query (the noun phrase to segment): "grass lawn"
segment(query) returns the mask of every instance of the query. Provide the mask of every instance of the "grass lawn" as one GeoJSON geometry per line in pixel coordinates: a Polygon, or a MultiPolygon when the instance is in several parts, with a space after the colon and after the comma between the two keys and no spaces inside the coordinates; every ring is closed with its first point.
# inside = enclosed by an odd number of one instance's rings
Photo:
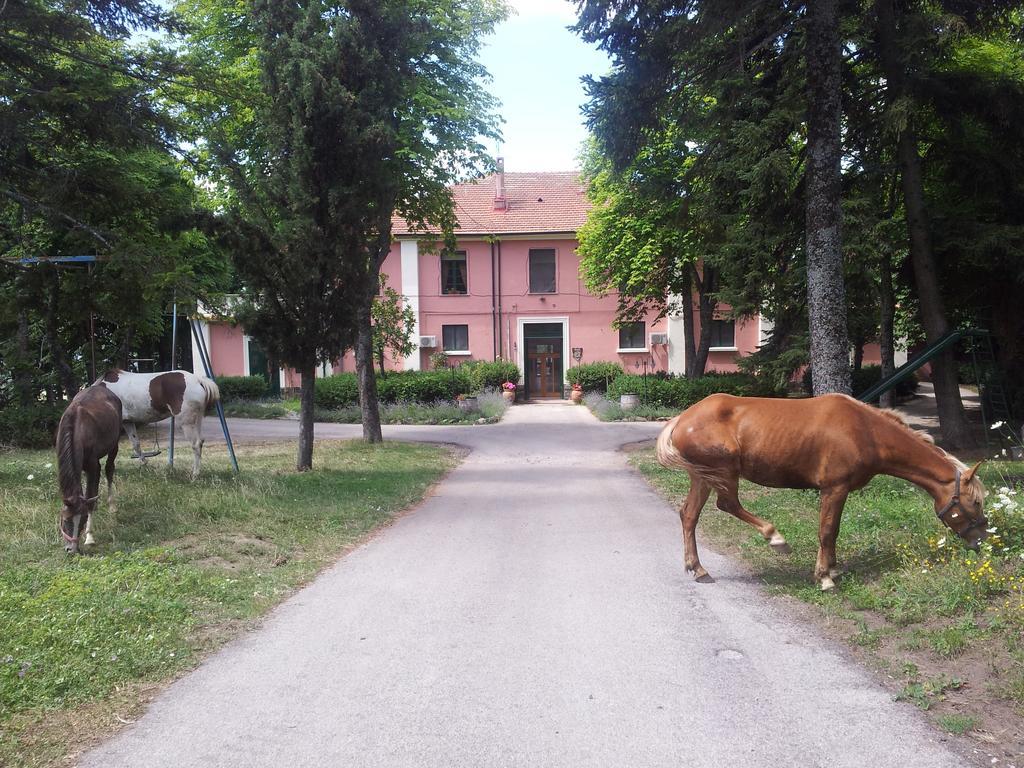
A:
{"type": "MultiPolygon", "coordinates": [[[[1021,715],[1024,711],[1024,587],[1024,463],[991,462],[982,466],[982,475],[988,490],[985,510],[995,531],[977,553],[968,550],[936,520],[931,497],[905,481],[882,476],[847,499],[837,546],[839,565],[848,570],[831,593],[821,593],[812,576],[817,549],[817,492],[774,490],[743,482],[740,495],[747,510],[774,523],[794,549],[790,556],[777,556],[753,529],[716,508],[712,494],[697,529],[698,547],[703,541],[722,552],[738,555],[771,592],[788,595],[815,606],[810,614],[847,639],[885,674],[897,697],[931,711],[937,724],[949,733],[968,734],[980,741],[998,744],[1015,755],[1024,752],[1021,715]],[[1000,494],[1000,487],[1017,492],[1000,494]]],[[[682,503],[689,485],[687,473],[660,468],[651,449],[634,453],[630,459],[675,506],[682,503]]]]}
{"type": "Polygon", "coordinates": [[[382,445],[321,442],[315,448],[313,473],[295,473],[295,445],[241,446],[237,449],[242,475],[233,476],[223,446],[206,447],[201,478],[192,484],[184,470],[169,475],[159,457],[143,468],[126,458],[118,462],[118,513],[114,521],[102,500],[93,526],[98,543],[85,557],[65,557],[55,526],[59,505],[53,452],[31,451],[0,452],[0,727],[0,765],[55,765],[78,746],[78,740],[131,717],[151,688],[194,666],[209,651],[249,624],[344,551],[419,499],[457,460],[449,449],[389,442],[382,445]]]}

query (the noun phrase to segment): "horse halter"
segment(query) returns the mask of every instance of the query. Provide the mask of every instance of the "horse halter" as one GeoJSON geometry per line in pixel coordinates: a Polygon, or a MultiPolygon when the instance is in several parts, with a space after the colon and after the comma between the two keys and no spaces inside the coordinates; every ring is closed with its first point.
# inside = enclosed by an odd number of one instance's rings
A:
{"type": "MultiPolygon", "coordinates": [[[[959,508],[960,512],[966,516],[967,511],[960,500],[961,490],[961,471],[958,467],[955,471],[955,487],[954,492],[949,502],[940,510],[936,513],[939,520],[943,523],[952,528],[946,520],[946,515],[950,513],[953,509],[959,508]]],[[[980,518],[972,522],[958,535],[962,536],[977,528],[984,529],[987,525],[987,520],[983,514],[980,518]]]]}

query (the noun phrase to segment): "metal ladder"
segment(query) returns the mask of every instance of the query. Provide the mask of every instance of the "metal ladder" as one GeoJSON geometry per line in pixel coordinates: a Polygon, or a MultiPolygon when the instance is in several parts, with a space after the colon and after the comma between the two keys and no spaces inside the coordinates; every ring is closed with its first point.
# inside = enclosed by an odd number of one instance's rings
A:
{"type": "Polygon", "coordinates": [[[968,348],[978,387],[983,420],[985,427],[985,445],[990,446],[990,425],[1001,422],[1010,423],[1013,417],[1002,376],[995,357],[991,334],[988,330],[973,329],[966,338],[969,339],[968,348]]]}

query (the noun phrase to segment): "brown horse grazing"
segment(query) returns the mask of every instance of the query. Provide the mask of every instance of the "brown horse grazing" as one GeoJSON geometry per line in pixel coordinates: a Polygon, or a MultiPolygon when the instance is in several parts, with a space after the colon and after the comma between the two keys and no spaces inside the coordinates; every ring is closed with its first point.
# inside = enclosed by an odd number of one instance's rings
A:
{"type": "Polygon", "coordinates": [[[875,475],[884,474],[907,479],[933,496],[937,518],[974,548],[986,535],[987,521],[982,511],[984,488],[977,474],[979,464],[970,469],[933,444],[929,436],[911,429],[896,412],[875,409],[844,395],[833,394],[798,400],[737,397],[718,393],[708,397],[671,420],[657,439],[657,458],[664,467],[686,469],[691,479],[690,491],[680,511],[686,568],[701,582],[713,581],[699,561],[695,535],[696,524],[712,489],[717,492],[717,507],[755,527],[777,552],[789,553],[789,546],[772,524],[745,511],[738,497],[739,478],[770,487],[820,490],[819,550],[814,574],[824,591],[832,588],[837,575],[835,547],[843,507],[849,493],[865,486],[875,475]]]}
{"type": "Polygon", "coordinates": [[[93,544],[91,532],[92,513],[97,502],[100,473],[100,459],[106,455],[105,471],[108,487],[108,507],[114,511],[113,484],[114,464],[118,451],[122,419],[121,401],[105,387],[92,386],[84,389],[72,400],[60,419],[56,442],[59,485],[63,502],[58,527],[65,542],[65,550],[71,554],[79,553],[79,536],[84,524],[85,544],[93,544]],[[87,475],[87,490],[83,496],[80,477],[84,470],[87,475]]]}

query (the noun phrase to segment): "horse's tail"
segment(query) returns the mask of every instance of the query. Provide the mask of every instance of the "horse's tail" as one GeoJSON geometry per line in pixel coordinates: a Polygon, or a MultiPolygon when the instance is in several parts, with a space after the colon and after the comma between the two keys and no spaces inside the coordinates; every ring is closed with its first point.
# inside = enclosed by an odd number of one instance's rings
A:
{"type": "Polygon", "coordinates": [[[59,484],[63,500],[74,500],[77,496],[81,496],[82,456],[74,449],[74,439],[77,407],[73,403],[64,413],[59,423],[56,445],[57,451],[59,484]]]}
{"type": "Polygon", "coordinates": [[[689,467],[673,443],[672,438],[674,428],[681,415],[680,414],[668,422],[658,437],[656,447],[656,456],[659,463],[664,467],[672,469],[688,469],[689,467]]]}
{"type": "Polygon", "coordinates": [[[207,409],[213,404],[220,400],[220,394],[218,385],[212,379],[197,373],[197,378],[200,384],[203,388],[206,394],[206,401],[205,406],[207,409]]]}

